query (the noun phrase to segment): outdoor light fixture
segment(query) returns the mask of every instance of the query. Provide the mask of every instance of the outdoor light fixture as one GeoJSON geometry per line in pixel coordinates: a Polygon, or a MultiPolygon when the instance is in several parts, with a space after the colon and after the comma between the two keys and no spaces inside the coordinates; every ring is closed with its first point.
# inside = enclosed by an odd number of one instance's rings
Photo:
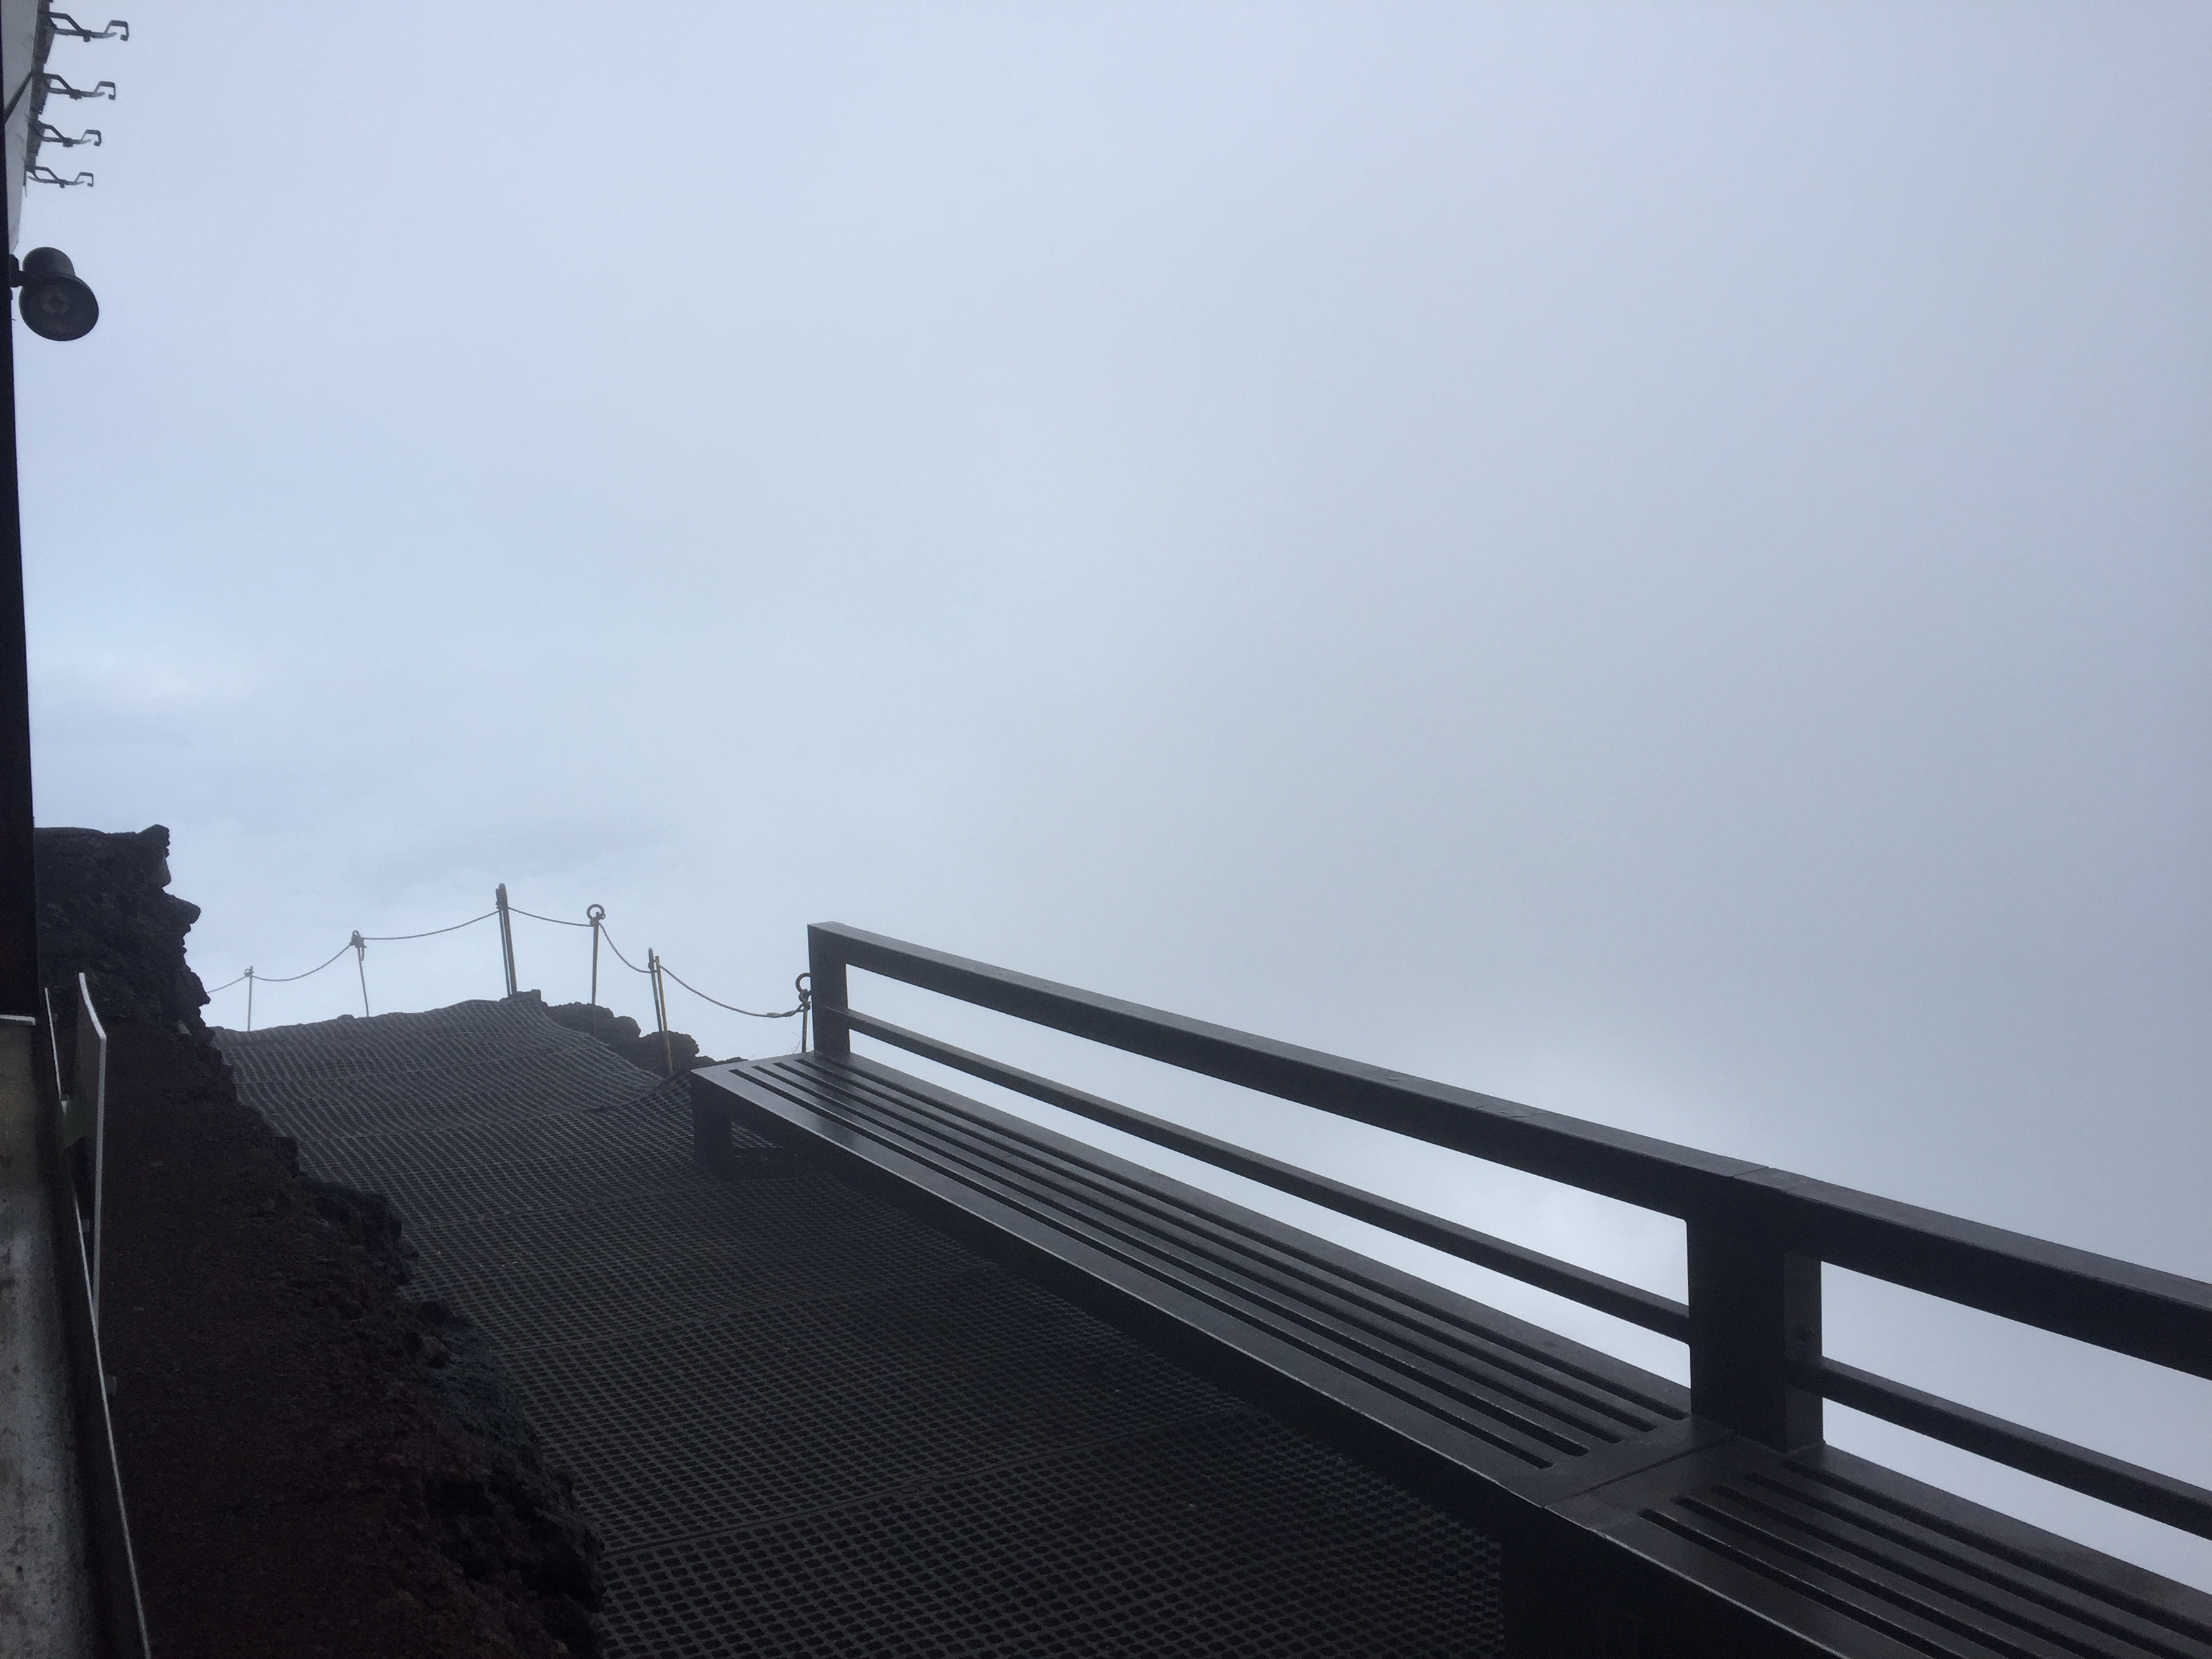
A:
{"type": "Polygon", "coordinates": [[[49,340],[69,341],[81,338],[92,331],[99,318],[99,305],[94,292],[75,272],[70,258],[57,248],[41,247],[32,250],[12,275],[12,284],[21,289],[18,309],[22,320],[33,332],[49,340]]]}

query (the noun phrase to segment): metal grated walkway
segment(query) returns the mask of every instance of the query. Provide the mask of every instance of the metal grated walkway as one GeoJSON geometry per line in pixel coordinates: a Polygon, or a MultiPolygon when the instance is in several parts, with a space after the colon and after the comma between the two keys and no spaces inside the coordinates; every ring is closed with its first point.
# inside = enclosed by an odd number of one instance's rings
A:
{"type": "Polygon", "coordinates": [[[661,1085],[524,998],[216,1036],[246,1100],[296,1141],[311,1173],[386,1194],[419,1249],[417,1293],[445,1300],[486,1331],[552,1456],[575,1474],[580,1504],[606,1547],[608,1651],[614,1656],[1342,1656],[1349,1659],[1500,1654],[1498,1553],[1486,1540],[895,1211],[743,1134],[732,1170],[710,1175],[692,1161],[687,1079],[661,1085]]]}

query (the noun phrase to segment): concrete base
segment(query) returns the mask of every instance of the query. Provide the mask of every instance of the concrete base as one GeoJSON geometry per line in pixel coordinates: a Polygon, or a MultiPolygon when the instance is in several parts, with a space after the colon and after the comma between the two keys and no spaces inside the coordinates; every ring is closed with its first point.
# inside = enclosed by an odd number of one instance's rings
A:
{"type": "Polygon", "coordinates": [[[96,1650],[58,1272],[61,1258],[52,1229],[52,1207],[41,1182],[34,1066],[38,1052],[33,1026],[0,1022],[0,1654],[37,1659],[81,1659],[96,1650]]]}

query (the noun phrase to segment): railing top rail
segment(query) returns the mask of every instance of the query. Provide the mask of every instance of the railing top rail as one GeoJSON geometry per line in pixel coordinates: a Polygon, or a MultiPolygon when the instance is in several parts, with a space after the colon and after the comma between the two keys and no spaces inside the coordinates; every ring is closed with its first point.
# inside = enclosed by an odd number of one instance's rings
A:
{"type": "Polygon", "coordinates": [[[810,927],[810,941],[828,945],[828,955],[848,965],[1170,1065],[1671,1214],[1686,1215],[1715,1183],[1759,1166],[1080,989],[835,923],[810,927]]]}
{"type": "MultiPolygon", "coordinates": [[[[843,964],[1170,1065],[1693,1222],[1701,1216],[1759,1214],[1792,1251],[2199,1376],[2212,1377],[2212,1284],[1588,1121],[994,967],[837,923],[809,928],[815,959],[843,964]]],[[[817,975],[817,1020],[834,1023],[839,1012],[817,975]]]]}
{"type": "Polygon", "coordinates": [[[1771,1168],[1747,1172],[1740,1184],[1772,1195],[1778,1229],[1791,1249],[1822,1261],[2197,1376],[2212,1378],[2212,1284],[1771,1168]]]}

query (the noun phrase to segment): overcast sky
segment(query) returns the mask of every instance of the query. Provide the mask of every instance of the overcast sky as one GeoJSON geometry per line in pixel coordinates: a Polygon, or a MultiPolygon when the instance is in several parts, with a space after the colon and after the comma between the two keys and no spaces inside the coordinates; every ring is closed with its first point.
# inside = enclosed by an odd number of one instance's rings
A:
{"type": "MultiPolygon", "coordinates": [[[[141,5],[129,45],[58,46],[55,69],[119,82],[90,191],[33,190],[22,242],[66,247],[104,307],[84,343],[18,343],[40,821],[174,830],[175,890],[204,907],[191,955],[207,983],[310,968],[348,936],[436,927],[487,909],[495,882],[548,915],[605,903],[616,939],[732,1002],[785,1007],[808,921],[829,918],[2212,1279],[2212,10],[2200,4],[1504,5],[141,5]]],[[[1832,1280],[1830,1352],[2212,1483],[2212,1394],[1832,1280]]],[[[1076,1055],[1064,1067],[1615,1271],[1680,1288],[1680,1232],[1076,1055]]],[[[1838,1435],[2212,1586],[2206,1549],[1836,1415],[1838,1435]]],[[[497,941],[488,927],[368,953],[377,1012],[498,992],[497,941]]],[[[521,979],[559,1000],[585,994],[586,934],[520,922],[521,979]]],[[[360,1012],[350,963],[256,997],[260,1024],[360,1012]]],[[[719,1055],[787,1048],[795,1033],[725,1017],[677,992],[676,1018],[719,1055]]],[[[613,1006],[650,1019],[643,983],[614,969],[613,1006]]]]}

